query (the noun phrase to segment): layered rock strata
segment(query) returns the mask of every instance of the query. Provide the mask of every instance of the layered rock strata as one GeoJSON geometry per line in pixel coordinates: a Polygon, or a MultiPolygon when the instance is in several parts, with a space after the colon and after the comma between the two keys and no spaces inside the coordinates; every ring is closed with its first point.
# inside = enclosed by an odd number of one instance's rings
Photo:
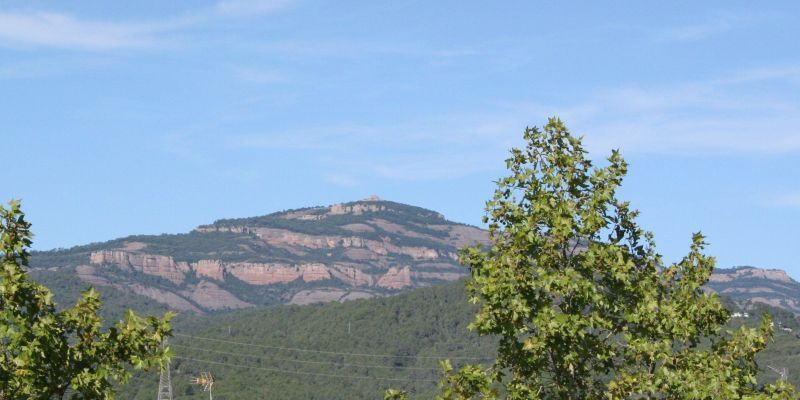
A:
{"type": "Polygon", "coordinates": [[[141,272],[145,274],[162,277],[176,284],[181,284],[185,279],[187,273],[194,272],[197,277],[224,282],[228,276],[232,276],[244,282],[254,285],[265,285],[287,283],[299,280],[311,282],[336,279],[350,286],[374,286],[390,289],[401,289],[414,285],[412,277],[446,280],[458,279],[463,274],[451,272],[428,272],[412,273],[410,266],[390,267],[384,274],[378,275],[367,274],[359,268],[342,264],[327,265],[319,263],[288,264],[272,263],[226,262],[215,260],[202,260],[191,263],[174,261],[172,257],[130,252],[123,250],[104,250],[91,253],[90,264],[97,266],[104,265],[114,265],[124,270],[141,272]]]}

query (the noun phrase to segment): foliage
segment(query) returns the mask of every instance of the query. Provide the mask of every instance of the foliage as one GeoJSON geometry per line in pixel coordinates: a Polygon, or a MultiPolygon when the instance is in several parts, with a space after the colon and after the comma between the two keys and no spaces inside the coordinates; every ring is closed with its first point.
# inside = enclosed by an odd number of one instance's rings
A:
{"type": "Polygon", "coordinates": [[[496,362],[489,368],[471,364],[452,374],[446,367],[441,399],[504,398],[513,399],[662,399],[787,399],[796,396],[794,388],[783,381],[764,386],[756,385],[756,357],[773,335],[772,321],[766,315],[758,328],[741,327],[734,331],[721,331],[729,316],[716,295],[705,293],[701,288],[713,271],[714,259],[702,253],[706,242],[700,233],[694,234],[688,255],[679,262],[664,268],[651,235],[636,224],[637,211],[615,197],[628,166],[617,151],[612,152],[606,167],[596,169],[586,157],[580,138],[573,137],[559,119],[551,119],[543,130],[528,127],[525,132],[526,148],[512,150],[507,163],[510,175],[500,180],[493,199],[487,203],[487,218],[492,246],[488,251],[477,247],[465,250],[461,260],[471,268],[472,278],[468,283],[472,301],[481,307],[470,327],[483,335],[500,335],[496,362]]]}
{"type": "MultiPolygon", "coordinates": [[[[385,387],[401,388],[409,399],[432,399],[437,393],[436,383],[425,381],[403,382],[306,376],[301,373],[328,373],[352,376],[389,377],[397,379],[420,378],[436,380],[438,375],[437,359],[422,358],[444,354],[492,358],[498,341],[493,337],[481,337],[466,328],[478,309],[467,301],[463,280],[428,288],[418,289],[393,297],[302,306],[284,305],[197,317],[185,312],[172,321],[176,333],[285,348],[316,349],[352,353],[372,353],[413,356],[409,359],[378,359],[371,357],[332,355],[253,347],[194,339],[178,335],[169,340],[176,357],[172,363],[173,383],[176,400],[208,398],[188,383],[192,375],[210,368],[217,378],[214,400],[255,399],[334,399],[377,398],[385,387]],[[229,364],[281,369],[289,373],[234,367],[229,364]],[[379,369],[347,366],[343,364],[383,365],[397,368],[379,369]],[[190,358],[226,363],[219,365],[181,359],[190,358]],[[429,371],[410,370],[398,367],[424,367],[433,369],[429,371]],[[352,328],[348,334],[348,321],[352,328]]],[[[774,379],[777,375],[765,366],[787,367],[790,380],[796,384],[800,379],[800,338],[777,329],[774,343],[758,354],[760,379],[774,379]]],[[[158,372],[137,373],[119,394],[120,399],[138,399],[150,397],[158,380],[158,372]]],[[[749,318],[731,319],[730,329],[760,324],[761,316],[751,310],[749,318]]],[[[457,368],[463,365],[463,360],[453,360],[452,367],[457,368]]],[[[782,321],[775,315],[775,325],[782,321]]],[[[776,308],[766,307],[771,314],[776,308]]],[[[112,304],[104,300],[104,308],[112,304]]]]}
{"type": "Polygon", "coordinates": [[[178,261],[196,262],[201,259],[222,259],[228,261],[246,261],[254,259],[272,259],[290,256],[292,255],[284,250],[268,246],[262,241],[254,239],[252,235],[227,232],[194,232],[178,234],[144,235],[133,235],[105,242],[79,246],[68,249],[59,249],[47,251],[37,251],[32,253],[31,266],[37,268],[60,266],[74,266],[87,263],[90,252],[118,248],[124,248],[127,243],[134,242],[143,243],[147,252],[152,254],[167,255],[178,261]]]}
{"type": "MultiPolygon", "coordinates": [[[[344,208],[359,205],[374,205],[382,208],[381,210],[371,211],[364,214],[356,214],[350,213],[325,215],[329,207],[315,207],[274,213],[256,217],[216,220],[213,226],[241,226],[264,227],[274,227],[278,220],[285,221],[302,232],[306,229],[312,229],[307,233],[314,233],[316,229],[335,229],[339,226],[363,221],[370,218],[379,218],[402,225],[412,224],[417,225],[418,229],[427,230],[426,226],[432,224],[453,224],[437,212],[418,207],[390,201],[358,201],[341,204],[344,208]],[[287,218],[288,213],[301,212],[319,217],[318,219],[308,220],[287,218]],[[314,223],[319,221],[328,222],[322,224],[314,223]]],[[[438,231],[430,231],[426,234],[436,235],[438,231]]]]}
{"type": "Polygon", "coordinates": [[[18,201],[11,201],[8,210],[0,205],[0,229],[2,241],[0,251],[2,266],[0,273],[0,399],[49,399],[53,398],[104,399],[113,397],[116,382],[126,382],[130,375],[128,368],[140,369],[152,367],[166,361],[169,352],[158,348],[163,338],[170,334],[169,315],[160,320],[154,317],[142,318],[129,311],[123,320],[108,329],[102,329],[102,321],[98,314],[100,303],[98,292],[92,289],[85,291],[74,307],[57,311],[52,294],[45,286],[28,280],[24,269],[27,265],[31,240],[30,224],[25,220],[18,201]]]}
{"type": "Polygon", "coordinates": [[[407,398],[407,392],[400,390],[392,389],[388,389],[384,394],[384,400],[406,400],[407,398]]]}
{"type": "MultiPolygon", "coordinates": [[[[205,316],[186,321],[191,314],[181,314],[173,323],[176,333],[278,347],[328,350],[352,353],[373,353],[416,356],[410,359],[390,360],[249,347],[222,342],[211,342],[178,336],[169,339],[175,356],[226,363],[226,365],[210,364],[177,358],[172,361],[173,382],[176,400],[208,398],[188,383],[191,375],[209,369],[217,376],[214,400],[255,399],[314,399],[341,400],[377,398],[385,387],[401,388],[409,399],[433,399],[437,392],[436,382],[389,382],[370,379],[351,379],[305,376],[301,373],[331,373],[351,376],[437,379],[437,360],[422,357],[443,354],[491,358],[498,343],[495,337],[480,337],[466,328],[478,308],[467,302],[463,280],[434,287],[419,289],[393,297],[302,306],[286,305],[205,316]],[[434,368],[427,372],[399,368],[381,369],[352,367],[343,364],[356,364],[434,368]],[[234,367],[229,364],[281,369],[289,373],[234,367]],[[346,329],[350,321],[351,333],[346,329]]],[[[758,354],[760,380],[777,378],[776,374],[765,366],[787,367],[789,379],[796,384],[800,379],[800,340],[790,333],[778,330],[775,334],[775,342],[758,354]]],[[[158,372],[136,375],[118,396],[123,399],[140,399],[153,395],[153,388],[158,381],[158,372]]],[[[738,329],[741,325],[758,326],[762,317],[751,311],[750,318],[732,319],[729,329],[738,329]]],[[[453,369],[464,365],[462,360],[453,360],[453,369]]],[[[766,307],[772,314],[778,309],[766,307]]],[[[776,314],[775,325],[780,322],[776,314]]]]}
{"type": "MultiPolygon", "coordinates": [[[[311,399],[342,400],[378,398],[385,388],[394,386],[407,392],[409,398],[430,399],[435,395],[439,371],[438,356],[445,354],[455,357],[490,357],[497,341],[492,337],[480,337],[466,328],[477,308],[467,302],[462,280],[434,287],[419,289],[391,297],[300,306],[288,305],[210,315],[186,322],[184,313],[175,322],[175,337],[169,339],[175,358],[172,363],[172,375],[176,400],[200,398],[191,394],[190,376],[210,368],[216,377],[214,400],[253,399],[311,399]],[[235,342],[254,343],[267,348],[188,338],[184,334],[235,342]],[[343,353],[332,354],[290,350],[295,348],[343,353]],[[311,375],[306,373],[341,375],[345,378],[311,375]],[[218,362],[224,365],[192,361],[185,358],[218,362]],[[360,354],[382,354],[390,357],[365,356],[360,354]]],[[[137,399],[151,396],[158,377],[157,373],[138,374],[119,396],[123,399],[137,399]]],[[[453,365],[463,365],[463,360],[455,359],[453,365]]]]}

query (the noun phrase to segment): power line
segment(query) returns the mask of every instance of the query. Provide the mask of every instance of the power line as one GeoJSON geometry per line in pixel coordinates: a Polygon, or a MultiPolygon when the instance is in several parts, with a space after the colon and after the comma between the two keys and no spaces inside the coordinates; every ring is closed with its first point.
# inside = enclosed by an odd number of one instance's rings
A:
{"type": "Polygon", "coordinates": [[[335,355],[343,355],[382,358],[398,358],[421,359],[441,359],[464,360],[491,360],[491,358],[485,357],[449,356],[440,355],[430,356],[398,355],[366,353],[360,353],[340,352],[310,349],[264,345],[249,343],[213,338],[195,336],[177,333],[173,333],[174,336],[224,343],[278,350],[293,351],[315,353],[335,355]]]}
{"type": "Polygon", "coordinates": [[[318,373],[298,371],[293,371],[281,369],[260,367],[208,360],[197,359],[193,358],[177,356],[173,356],[173,358],[182,360],[213,364],[231,367],[266,371],[271,372],[310,376],[316,376],[334,378],[357,379],[382,380],[385,381],[398,381],[407,382],[412,381],[439,382],[436,380],[429,379],[397,378],[390,378],[366,376],[318,373]]]}
{"type": "Polygon", "coordinates": [[[416,370],[439,371],[441,368],[405,366],[392,366],[368,364],[363,364],[341,363],[333,361],[322,361],[302,360],[281,358],[277,358],[269,356],[259,356],[230,352],[219,351],[202,348],[172,344],[171,347],[176,347],[196,350],[220,354],[255,358],[260,359],[267,359],[273,361],[280,361],[307,364],[329,365],[351,367],[377,368],[382,369],[401,369],[416,370]]]}

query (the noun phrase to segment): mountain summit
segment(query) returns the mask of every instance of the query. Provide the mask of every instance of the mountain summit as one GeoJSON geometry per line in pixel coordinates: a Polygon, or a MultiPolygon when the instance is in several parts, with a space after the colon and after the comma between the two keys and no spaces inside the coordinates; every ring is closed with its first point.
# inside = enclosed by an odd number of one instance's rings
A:
{"type": "Polygon", "coordinates": [[[70,249],[34,253],[32,264],[33,268],[73,272],[86,282],[152,298],[177,310],[199,312],[280,303],[301,304],[324,301],[340,301],[393,294],[408,289],[458,279],[468,272],[457,263],[457,252],[462,246],[486,242],[486,232],[476,227],[449,221],[436,212],[371,196],[361,201],[283,211],[252,218],[221,219],[185,234],[132,236],[70,249]]]}
{"type": "Polygon", "coordinates": [[[800,283],[791,278],[785,271],[777,269],[765,269],[748,266],[741,266],[728,269],[716,269],[705,287],[717,292],[721,295],[729,298],[745,309],[752,307],[756,302],[784,309],[800,315],[800,283]]]}
{"type": "MultiPolygon", "coordinates": [[[[459,279],[469,271],[458,264],[457,251],[466,245],[487,243],[487,232],[476,227],[449,221],[438,212],[369,196],[361,201],[283,211],[257,217],[221,219],[184,234],[138,235],[68,249],[32,253],[31,265],[39,278],[80,279],[83,283],[108,288],[129,296],[144,296],[175,310],[199,313],[280,303],[299,304],[346,300],[390,295],[411,289],[459,279]]],[[[800,284],[780,270],[766,270],[753,267],[740,267],[732,269],[717,269],[706,287],[747,308],[756,303],[763,303],[800,313],[800,284]]]]}

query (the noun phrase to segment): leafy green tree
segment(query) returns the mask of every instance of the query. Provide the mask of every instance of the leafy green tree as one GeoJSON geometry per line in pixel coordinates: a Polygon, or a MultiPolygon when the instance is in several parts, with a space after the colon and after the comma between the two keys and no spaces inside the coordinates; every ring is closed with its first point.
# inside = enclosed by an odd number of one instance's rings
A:
{"type": "Polygon", "coordinates": [[[130,377],[129,368],[141,369],[159,365],[169,357],[168,349],[161,349],[159,345],[166,336],[170,335],[169,314],[160,319],[153,317],[142,318],[129,311],[123,320],[104,330],[98,312],[101,304],[97,292],[92,289],[86,290],[76,305],[61,311],[57,310],[50,291],[45,287],[27,279],[25,271],[31,239],[30,224],[25,220],[19,201],[10,201],[8,210],[0,205],[0,259],[2,266],[0,273],[0,399],[113,399],[116,384],[126,382],[130,377]]]}
{"type": "Polygon", "coordinates": [[[384,400],[403,400],[407,399],[407,393],[404,391],[393,389],[388,389],[384,394],[384,400]]]}
{"type": "Polygon", "coordinates": [[[481,307],[470,327],[483,335],[497,335],[500,339],[496,361],[492,366],[467,365],[456,372],[446,363],[440,399],[788,399],[797,397],[794,387],[783,381],[761,387],[756,382],[756,355],[772,337],[772,323],[767,315],[759,328],[743,327],[734,331],[721,331],[729,316],[717,296],[701,290],[713,270],[715,259],[702,253],[706,243],[700,232],[693,235],[689,253],[679,262],[665,267],[655,249],[653,235],[636,224],[638,212],[615,196],[628,167],[618,152],[613,150],[606,167],[593,167],[579,138],[573,136],[559,119],[550,119],[543,129],[527,128],[524,134],[526,147],[512,150],[507,165],[510,175],[501,179],[493,197],[486,206],[491,248],[466,248],[461,261],[471,268],[470,300],[481,307]]]}

